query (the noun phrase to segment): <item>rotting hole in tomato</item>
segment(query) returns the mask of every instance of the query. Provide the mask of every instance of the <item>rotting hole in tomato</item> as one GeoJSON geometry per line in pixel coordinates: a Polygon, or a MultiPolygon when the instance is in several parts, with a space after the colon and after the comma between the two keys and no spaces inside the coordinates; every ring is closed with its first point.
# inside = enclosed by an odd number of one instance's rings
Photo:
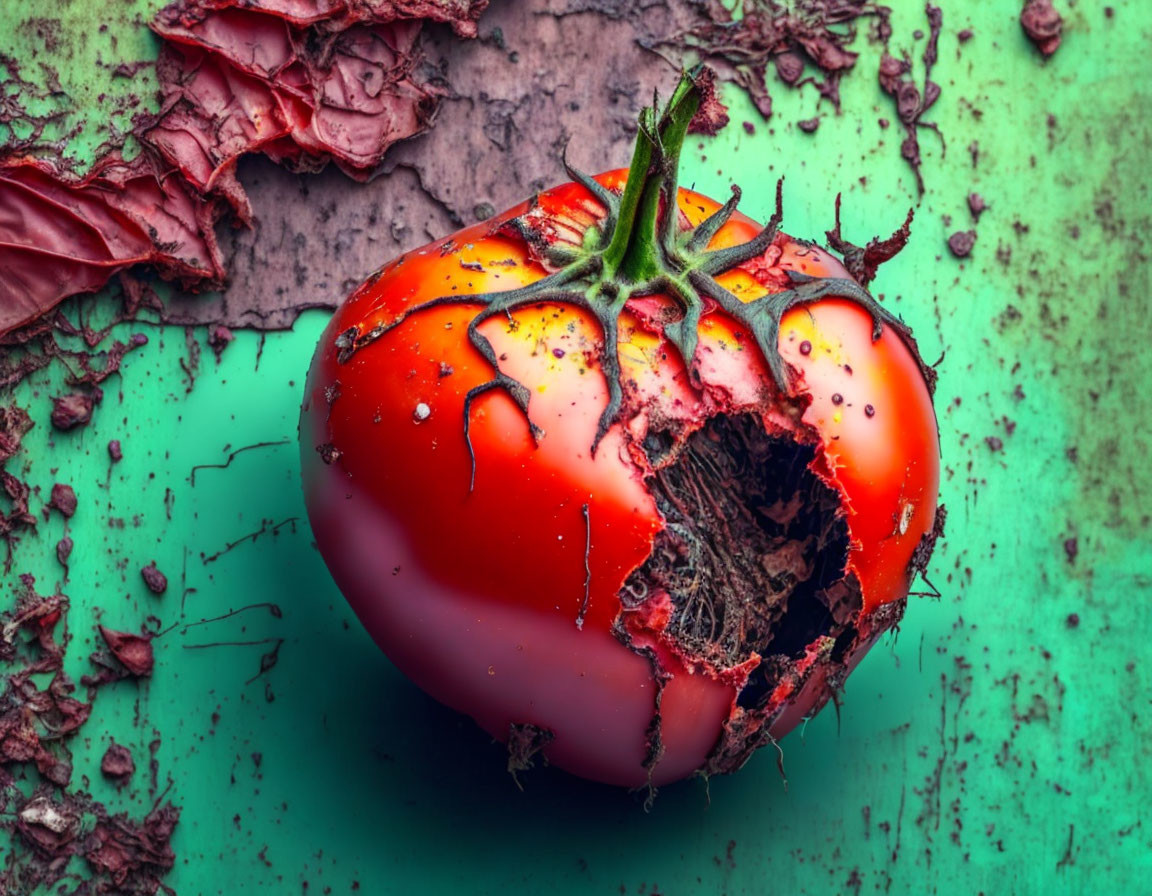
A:
{"type": "MultiPolygon", "coordinates": [[[[717,415],[685,440],[672,461],[656,468],[648,483],[665,523],[646,562],[631,574],[620,595],[625,607],[636,603],[638,597],[666,592],[674,607],[665,632],[686,652],[722,668],[739,665],[755,653],[763,659],[738,696],[741,706],[754,707],[776,687],[784,670],[817,638],[851,639],[856,635],[852,623],[861,610],[861,589],[853,576],[844,577],[850,539],[839,495],[809,468],[817,450],[786,435],[770,435],[752,414],[717,415]]],[[[660,445],[660,434],[650,435],[649,441],[660,445]]]]}

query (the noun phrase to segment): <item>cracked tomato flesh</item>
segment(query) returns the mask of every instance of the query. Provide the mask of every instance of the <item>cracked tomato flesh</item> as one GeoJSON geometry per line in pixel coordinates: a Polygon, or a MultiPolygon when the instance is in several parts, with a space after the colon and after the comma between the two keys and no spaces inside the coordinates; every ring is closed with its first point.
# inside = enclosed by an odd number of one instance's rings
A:
{"type": "MultiPolygon", "coordinates": [[[[445,305],[416,312],[378,340],[340,360],[337,337],[353,327],[364,333],[410,307],[443,295],[512,289],[547,274],[527,242],[496,226],[528,211],[525,205],[386,264],[337,310],[322,338],[308,378],[301,422],[301,452],[306,501],[317,544],[341,590],[375,640],[403,673],[436,699],[469,715],[501,742],[523,725],[547,735],[538,741],[548,762],[584,777],[625,786],[657,785],[698,772],[731,770],[715,760],[719,744],[749,716],[737,698],[759,656],[724,669],[666,636],[659,607],[626,607],[619,596],[626,580],[646,559],[664,522],[646,483],[645,435],[657,425],[684,435],[718,414],[753,414],[768,432],[816,447],[811,470],[838,493],[850,536],[844,573],[859,584],[860,609],[834,659],[815,642],[790,662],[758,708],[760,722],[747,736],[777,739],[821,706],[898,613],[914,575],[913,553],[933,531],[939,475],[937,429],[929,390],[910,347],[890,328],[873,341],[870,315],[849,301],[832,298],[789,311],[782,320],[780,354],[794,370],[793,397],[780,396],[752,339],[720,311],[707,312],[700,323],[695,382],[660,330],[671,301],[657,295],[633,300],[620,320],[618,349],[625,393],[622,413],[593,454],[590,450],[609,394],[600,367],[601,333],[593,318],[575,306],[544,302],[480,324],[504,370],[531,390],[529,416],[544,432],[535,442],[524,416],[504,390],[494,389],[475,399],[469,416],[476,474],[464,435],[464,395],[492,378],[492,370],[466,337],[477,306],[445,305]]],[[[849,277],[828,252],[780,234],[763,256],[716,279],[744,301],[787,287],[786,268],[818,276],[849,277]]],[[[568,183],[541,194],[537,210],[575,238],[603,214],[584,188],[568,183]]],[[[696,225],[720,206],[710,198],[680,190],[680,226],[696,225]]],[[[760,230],[756,223],[737,213],[712,239],[714,249],[746,241],[760,230]]],[[[597,178],[612,190],[621,189],[626,171],[597,178]]]]}

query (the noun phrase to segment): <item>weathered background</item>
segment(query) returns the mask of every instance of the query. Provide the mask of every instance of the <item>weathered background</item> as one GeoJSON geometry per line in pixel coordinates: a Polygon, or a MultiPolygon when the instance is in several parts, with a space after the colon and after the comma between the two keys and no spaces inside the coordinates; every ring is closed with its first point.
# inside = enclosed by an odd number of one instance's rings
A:
{"type": "MultiPolygon", "coordinates": [[[[740,88],[724,85],[732,123],[686,152],[682,182],[723,198],[739,182],[749,212],[769,210],[775,178],[785,175],[785,229],[816,237],[832,225],[834,195],[844,193],[844,232],[859,241],[894,229],[916,207],[910,247],[882,270],[873,288],[913,326],[930,361],[942,354],[938,400],[949,524],[929,574],[942,597],[913,599],[898,636],[879,646],[849,682],[839,714],[830,709],[783,742],[787,788],[766,752],[734,777],[666,788],[646,815],[640,798],[542,769],[522,777],[522,793],[503,770],[502,748],[405,682],[357,626],[313,549],[297,485],[296,419],[304,374],[326,313],[274,314],[287,331],[240,331],[218,360],[208,346],[209,323],[257,324],[249,309],[331,304],[384,260],[563,178],[557,154],[568,137],[571,161],[592,170],[624,165],[637,108],[676,77],[672,64],[641,46],[674,34],[684,12],[661,3],[492,1],[475,41],[459,42],[446,27],[425,31],[429,60],[445,59],[449,92],[431,132],[392,148],[381,176],[364,186],[337,172],[295,176],[255,158],[239,166],[257,218],[253,230],[220,231],[233,280],[224,294],[170,298],[165,326],[148,312],[113,335],[146,332],[150,342],[127,355],[89,426],[63,434],[48,423],[65,371],[55,363],[7,393],[36,423],[7,467],[30,482],[36,514],[56,482],[71,483],[80,501],[75,517],[47,516],[16,545],[0,600],[9,607],[23,572],[71,596],[69,671],[86,673],[97,622],[136,630],[149,614],[160,619],[153,678],[101,688],[90,721],[72,743],[76,781],[114,809],[144,814],[161,791],[182,810],[168,883],[181,893],[330,892],[923,893],[1146,892],[1152,871],[1152,655],[1152,573],[1148,290],[1151,11],[1141,0],[1059,2],[1065,42],[1046,62],[1021,33],[1017,0],[976,4],[943,0],[935,134],[921,130],[925,195],[900,154],[895,108],[875,79],[881,48],[860,31],[857,67],[843,79],[839,115],[809,87],[787,91],[769,76],[775,111],[767,122],[740,88]],[[104,781],[98,763],[112,739],[132,749],[138,772],[122,791],[104,781]],[[150,594],[138,572],[153,560],[171,581],[163,597],[150,594]],[[970,258],[955,259],[946,238],[969,228],[978,234],[970,258]],[[66,531],[75,543],[65,575],[54,548],[66,531]],[[975,222],[966,197],[975,190],[989,207],[975,222]],[[113,465],[105,446],[119,439],[125,460],[113,465]],[[814,134],[797,125],[819,115],[814,134]]],[[[115,63],[154,58],[158,44],[144,26],[159,6],[148,0],[102,4],[35,2],[0,11],[0,51],[20,61],[24,79],[55,91],[41,102],[65,110],[70,150],[82,163],[149,93],[151,69],[115,77],[115,63]],[[58,72],[57,92],[40,61],[58,72]]],[[[891,52],[908,48],[917,67],[929,27],[920,0],[893,0],[891,52]]],[[[99,322],[119,308],[118,289],[65,306],[67,313],[99,322]]],[[[29,859],[27,843],[0,832],[0,862],[10,870],[29,859]]]]}

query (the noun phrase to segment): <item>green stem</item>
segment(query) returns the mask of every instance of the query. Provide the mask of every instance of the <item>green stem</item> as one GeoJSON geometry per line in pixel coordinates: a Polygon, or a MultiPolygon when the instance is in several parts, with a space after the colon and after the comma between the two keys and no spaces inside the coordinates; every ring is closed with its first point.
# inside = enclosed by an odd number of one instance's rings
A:
{"type": "Polygon", "coordinates": [[[667,229],[674,220],[679,157],[689,124],[700,104],[700,93],[696,83],[697,68],[683,74],[658,122],[653,109],[646,109],[642,115],[635,148],[612,237],[603,255],[605,274],[630,283],[641,283],[651,280],[664,271],[661,249],[661,228],[667,229]],[[660,216],[662,198],[668,211],[662,223],[660,216]]]}

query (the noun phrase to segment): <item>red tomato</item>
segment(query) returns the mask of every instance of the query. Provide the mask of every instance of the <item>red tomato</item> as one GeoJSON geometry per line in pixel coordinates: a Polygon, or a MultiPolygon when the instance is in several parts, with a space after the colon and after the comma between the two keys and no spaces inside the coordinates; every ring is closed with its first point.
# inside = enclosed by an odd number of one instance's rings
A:
{"type": "MultiPolygon", "coordinates": [[[[784,313],[778,335],[779,356],[793,369],[789,391],[781,391],[745,324],[705,301],[691,368],[669,340],[668,323],[679,318],[677,297],[667,292],[629,298],[614,336],[623,403],[598,443],[598,424],[610,398],[602,321],[578,302],[549,298],[485,318],[482,303],[421,304],[435,299],[501,292],[538,282],[550,273],[541,256],[541,234],[576,245],[607,213],[585,186],[573,183],[387,264],[338,310],[323,335],[308,380],[300,432],[306,500],[317,544],[343,593],[386,654],[414,683],[509,744],[511,769],[527,766],[534,752],[577,775],[625,786],[657,785],[695,773],[728,772],[821,707],[880,634],[899,619],[915,571],[933,538],[939,472],[936,421],[921,363],[911,342],[887,324],[874,340],[872,316],[856,301],[828,296],[784,313]],[[493,361],[528,394],[527,416],[507,388],[492,388],[493,361]],[[492,350],[488,360],[467,333],[472,321],[492,350]]],[[[846,282],[845,268],[823,250],[778,233],[763,252],[715,280],[744,303],[787,289],[790,271],[846,282]]],[[[678,190],[679,232],[698,225],[721,205],[692,191],[678,190]]],[[[762,229],[737,212],[711,237],[709,250],[746,243],[762,229]]],[[[614,195],[624,187],[627,171],[597,177],[614,195]]]]}

